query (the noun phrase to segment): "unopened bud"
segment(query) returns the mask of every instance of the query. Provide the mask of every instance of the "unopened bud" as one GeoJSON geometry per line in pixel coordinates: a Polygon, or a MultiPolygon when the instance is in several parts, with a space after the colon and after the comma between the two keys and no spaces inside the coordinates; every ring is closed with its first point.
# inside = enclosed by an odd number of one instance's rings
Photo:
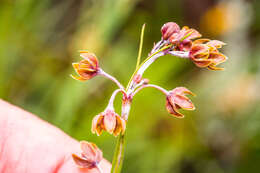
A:
{"type": "Polygon", "coordinates": [[[78,76],[71,75],[74,79],[82,81],[85,81],[90,79],[97,75],[99,70],[99,66],[97,58],[95,55],[95,54],[84,51],[82,51],[81,50],[80,55],[83,59],[78,63],[72,63],[73,67],[78,75],[78,76]]]}
{"type": "Polygon", "coordinates": [[[185,96],[187,94],[194,95],[193,93],[186,88],[184,87],[178,87],[169,92],[169,93],[166,100],[166,108],[168,112],[176,117],[181,118],[182,118],[185,116],[179,112],[178,109],[193,110],[195,109],[195,107],[189,98],[185,96]]]}
{"type": "Polygon", "coordinates": [[[167,22],[169,23],[165,23],[162,27],[161,30],[162,36],[164,40],[167,40],[171,35],[180,31],[180,29],[179,25],[173,22],[167,22]]]}

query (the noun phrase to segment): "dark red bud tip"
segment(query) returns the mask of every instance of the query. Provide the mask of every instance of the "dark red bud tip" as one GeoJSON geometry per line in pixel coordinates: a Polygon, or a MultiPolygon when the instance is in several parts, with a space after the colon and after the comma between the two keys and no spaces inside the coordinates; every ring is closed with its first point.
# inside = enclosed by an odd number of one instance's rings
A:
{"type": "Polygon", "coordinates": [[[167,40],[171,35],[180,31],[180,29],[179,25],[174,22],[167,22],[169,23],[165,23],[162,27],[161,30],[162,36],[164,40],[167,40]]]}

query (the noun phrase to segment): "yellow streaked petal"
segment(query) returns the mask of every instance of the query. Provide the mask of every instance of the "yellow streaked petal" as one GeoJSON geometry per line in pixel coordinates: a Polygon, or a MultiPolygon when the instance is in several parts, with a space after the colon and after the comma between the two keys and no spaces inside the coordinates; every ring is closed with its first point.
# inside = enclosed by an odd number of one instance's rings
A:
{"type": "Polygon", "coordinates": [[[85,81],[89,79],[86,79],[80,76],[76,76],[71,74],[70,76],[74,79],[80,81],[84,82],[85,81]]]}

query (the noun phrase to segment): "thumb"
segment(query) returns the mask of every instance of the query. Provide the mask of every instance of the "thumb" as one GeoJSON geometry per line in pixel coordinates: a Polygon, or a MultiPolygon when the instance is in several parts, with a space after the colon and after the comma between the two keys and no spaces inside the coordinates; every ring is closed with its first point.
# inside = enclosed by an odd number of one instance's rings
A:
{"type": "MultiPolygon", "coordinates": [[[[80,152],[80,146],[78,142],[67,135],[59,129],[40,119],[32,114],[1,100],[0,101],[0,172],[5,173],[47,173],[45,172],[52,173],[98,173],[98,169],[86,169],[78,168],[76,164],[73,161],[71,154],[80,152]]],[[[110,163],[103,159],[100,163],[100,166],[104,173],[110,172],[111,167],[110,163]]]]}

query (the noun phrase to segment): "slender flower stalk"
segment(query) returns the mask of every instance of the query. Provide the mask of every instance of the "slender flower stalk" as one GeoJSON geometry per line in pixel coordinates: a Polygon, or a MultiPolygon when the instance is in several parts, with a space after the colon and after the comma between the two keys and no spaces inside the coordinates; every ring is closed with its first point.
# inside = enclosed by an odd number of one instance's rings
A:
{"type": "Polygon", "coordinates": [[[114,77],[107,73],[101,69],[99,70],[99,74],[114,82],[120,89],[124,90],[124,88],[122,84],[114,77]]]}
{"type": "MultiPolygon", "coordinates": [[[[189,59],[197,66],[202,68],[206,67],[210,70],[219,70],[223,69],[215,66],[229,59],[217,50],[226,44],[218,40],[200,39],[196,39],[202,36],[199,32],[194,29],[185,26],[181,29],[175,22],[168,22],[162,26],[161,31],[162,35],[161,40],[155,44],[145,60],[141,64],[141,56],[143,44],[143,40],[145,25],[143,25],[140,38],[140,42],[136,66],[136,68],[129,81],[126,88],[114,77],[103,71],[100,67],[96,56],[92,53],[84,51],[80,52],[83,59],[78,63],[73,63],[73,66],[78,76],[71,76],[75,79],[82,81],[86,81],[93,78],[97,75],[101,75],[114,82],[119,87],[113,93],[105,110],[96,116],[94,118],[92,122],[92,132],[101,135],[103,131],[105,131],[118,137],[113,159],[111,173],[120,173],[122,168],[124,155],[126,130],[126,126],[130,111],[133,98],[138,92],[145,88],[155,88],[164,94],[166,98],[166,110],[176,118],[182,118],[185,116],[179,112],[179,109],[190,110],[195,110],[195,107],[191,101],[186,95],[194,95],[191,91],[184,87],[178,87],[169,91],[157,85],[148,84],[149,80],[142,77],[147,68],[159,58],[165,55],[170,55],[184,59],[189,59]],[[116,96],[119,92],[123,92],[122,101],[121,116],[114,111],[114,101],[116,96]]],[[[102,173],[99,163],[103,153],[93,144],[84,142],[82,144],[83,153],[82,157],[76,155],[72,155],[76,164],[81,167],[96,168],[102,173]],[[92,155],[90,158],[85,154],[89,149],[93,150],[92,155]]]]}
{"type": "Polygon", "coordinates": [[[109,101],[107,108],[114,108],[114,102],[116,95],[120,92],[121,92],[125,95],[126,94],[124,90],[120,89],[116,89],[112,94],[109,101]]]}
{"type": "Polygon", "coordinates": [[[154,88],[160,91],[164,94],[167,95],[169,92],[163,88],[157,85],[151,84],[146,84],[148,85],[143,85],[135,90],[132,95],[134,96],[140,91],[145,88],[151,87],[149,88],[154,88]]]}
{"type": "Polygon", "coordinates": [[[168,54],[181,58],[188,59],[189,57],[189,52],[177,51],[168,51],[168,54]]]}
{"type": "Polygon", "coordinates": [[[166,52],[168,51],[163,52],[165,51],[164,50],[168,49],[172,46],[171,45],[167,45],[169,46],[166,46],[158,50],[154,53],[147,57],[142,64],[133,74],[127,86],[126,91],[127,95],[128,95],[134,91],[136,83],[135,82],[133,79],[135,75],[139,75],[142,76],[145,70],[156,60],[160,57],[166,55],[166,52]]]}

